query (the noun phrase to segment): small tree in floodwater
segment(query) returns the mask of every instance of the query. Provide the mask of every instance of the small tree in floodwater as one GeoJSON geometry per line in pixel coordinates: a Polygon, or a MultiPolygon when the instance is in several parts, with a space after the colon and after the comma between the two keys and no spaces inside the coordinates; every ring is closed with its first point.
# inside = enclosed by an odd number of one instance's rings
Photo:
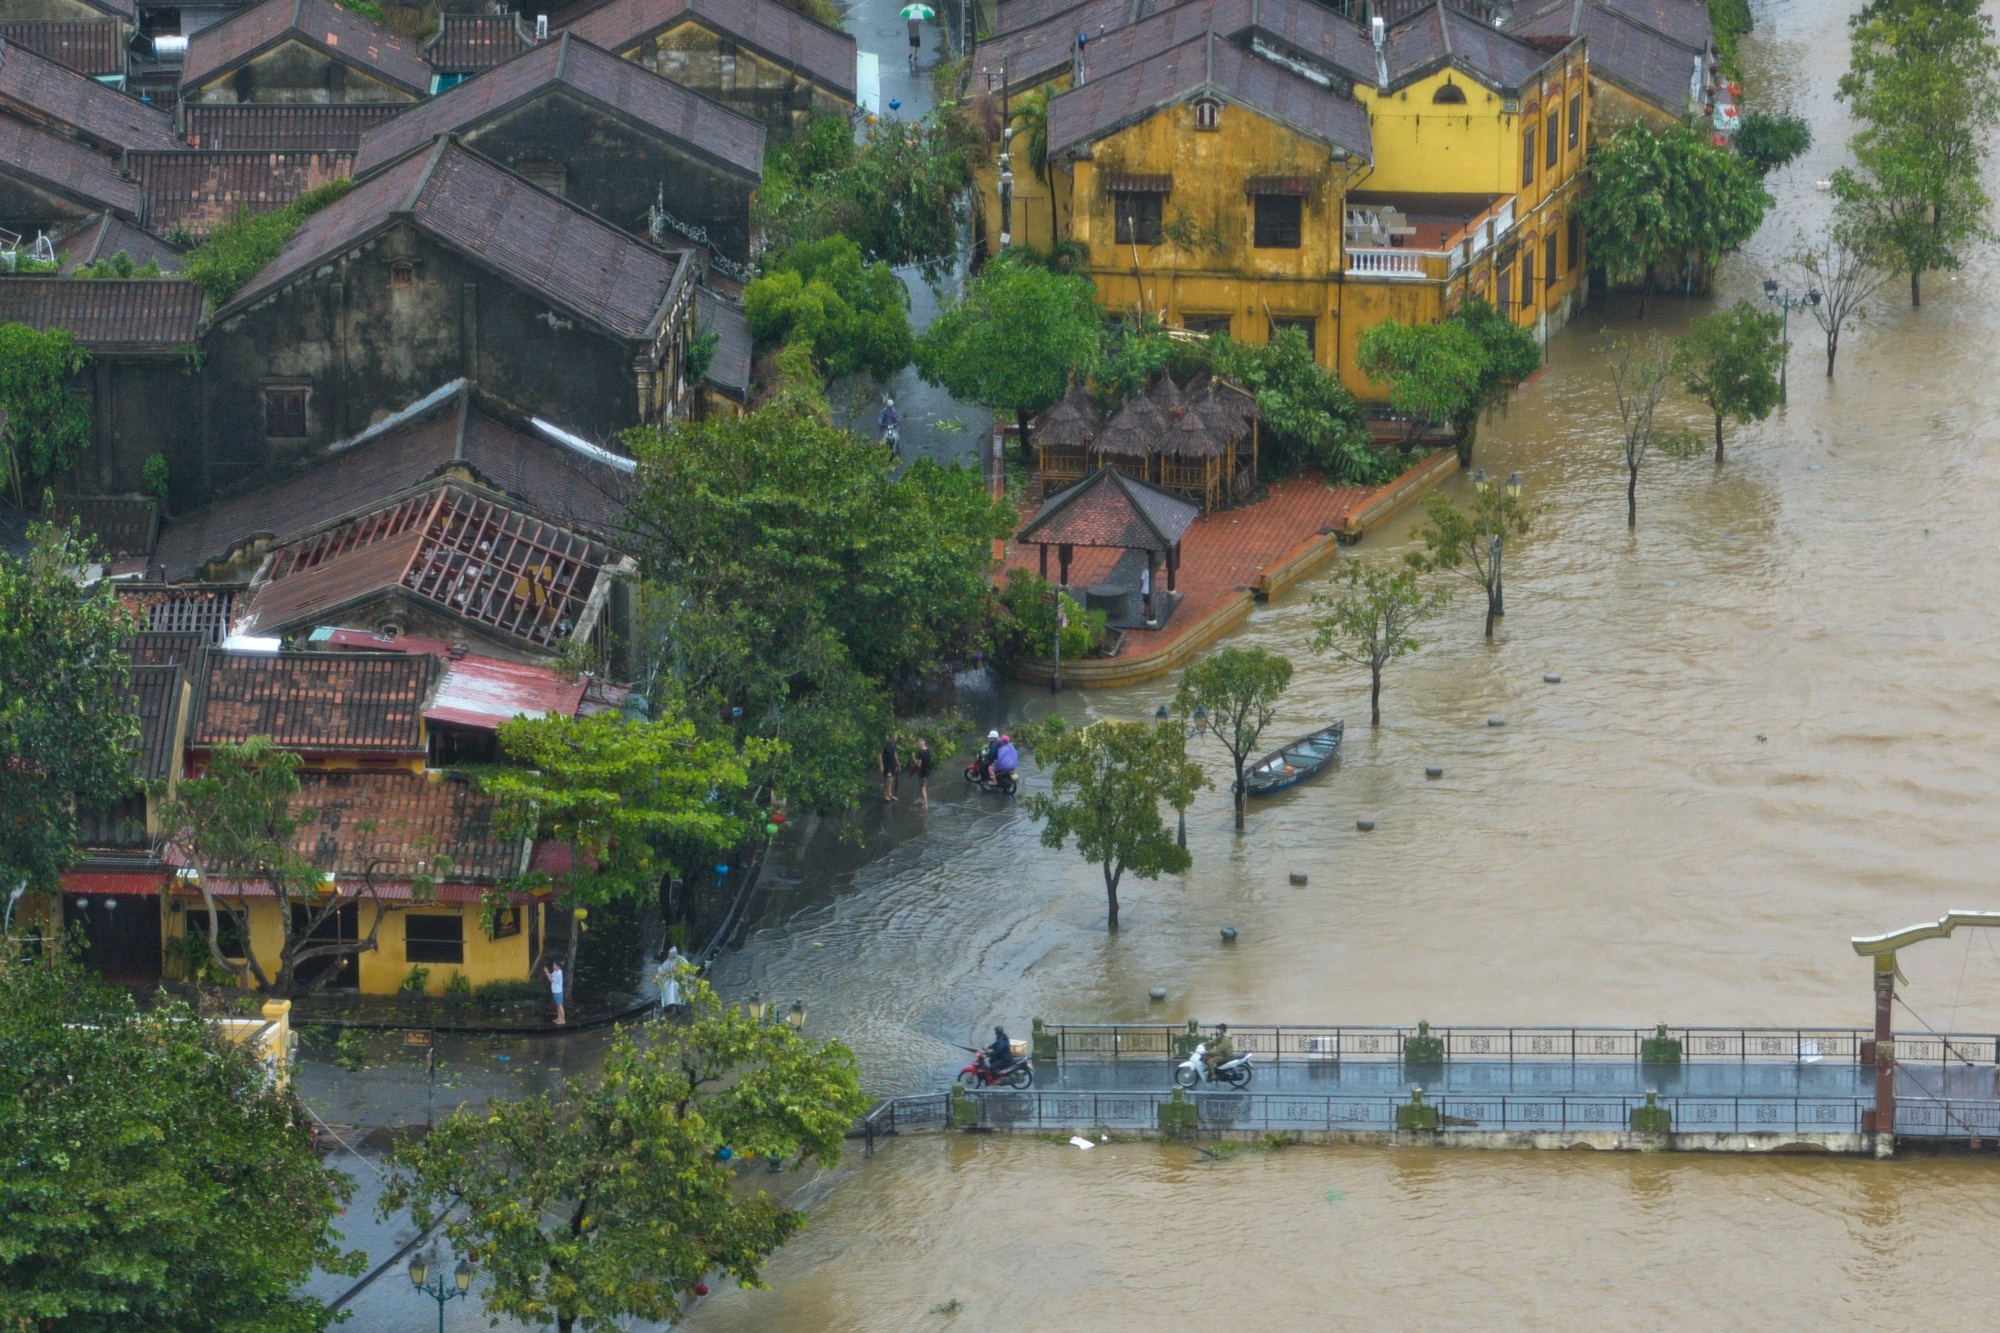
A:
{"type": "Polygon", "coordinates": [[[1419,570],[1415,566],[1392,570],[1353,563],[1336,574],[1334,582],[1348,591],[1342,596],[1315,595],[1313,606],[1327,613],[1315,620],[1312,650],[1367,669],[1370,673],[1371,726],[1379,726],[1383,668],[1390,662],[1422,647],[1412,632],[1416,623],[1437,613],[1449,600],[1448,590],[1423,586],[1419,570]]]}
{"type": "Polygon", "coordinates": [[[1689,334],[1675,342],[1673,363],[1684,387],[1714,414],[1715,464],[1724,463],[1723,423],[1726,417],[1742,425],[1766,419],[1782,399],[1780,368],[1784,352],[1781,316],[1740,299],[1730,309],[1692,320],[1689,334]]]}
{"type": "Polygon", "coordinates": [[[1479,586],[1486,596],[1485,638],[1492,639],[1497,618],[1504,614],[1502,563],[1505,539],[1528,533],[1533,512],[1503,486],[1480,486],[1470,512],[1459,509],[1443,491],[1430,492],[1422,501],[1430,522],[1417,534],[1426,549],[1409,557],[1412,567],[1424,571],[1453,573],[1479,586]]]}
{"type": "Polygon", "coordinates": [[[1607,340],[1599,350],[1609,363],[1616,394],[1620,423],[1620,441],[1627,470],[1628,530],[1636,530],[1636,486],[1643,463],[1655,445],[1674,456],[1688,457],[1699,447],[1688,432],[1663,429],[1657,421],[1656,409],[1672,378],[1672,346],[1655,334],[1640,342],[1616,336],[1607,340]]]}
{"type": "Polygon", "coordinates": [[[1050,777],[1051,791],[1028,798],[1029,815],[1043,822],[1042,845],[1059,851],[1073,833],[1081,856],[1101,866],[1107,895],[1109,928],[1119,926],[1118,886],[1127,870],[1143,880],[1185,871],[1192,863],[1188,851],[1178,847],[1159,810],[1162,802],[1183,813],[1198,790],[1211,785],[1198,765],[1186,758],[1186,733],[1178,720],[1159,725],[1109,720],[1072,730],[1059,717],[1025,731],[1021,739],[1050,777]]]}
{"type": "Polygon", "coordinates": [[[1801,240],[1792,260],[1808,279],[1804,285],[1820,289],[1822,301],[1808,305],[1807,311],[1826,335],[1826,376],[1832,379],[1843,327],[1862,318],[1868,302],[1893,274],[1878,262],[1878,253],[1866,237],[1850,227],[1837,224],[1816,241],[1801,240]]]}
{"type": "Polygon", "coordinates": [[[1227,647],[1185,669],[1174,709],[1184,722],[1202,711],[1212,732],[1232,757],[1235,778],[1233,787],[1235,826],[1240,833],[1245,825],[1244,767],[1274,715],[1278,699],[1290,682],[1294,667],[1288,659],[1264,649],[1227,647]]]}

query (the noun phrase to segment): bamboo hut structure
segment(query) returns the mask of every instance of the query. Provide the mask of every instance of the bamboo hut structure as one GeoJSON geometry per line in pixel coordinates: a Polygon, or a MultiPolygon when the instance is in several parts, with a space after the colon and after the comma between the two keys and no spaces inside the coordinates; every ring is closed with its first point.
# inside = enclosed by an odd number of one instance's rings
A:
{"type": "Polygon", "coordinates": [[[1195,408],[1215,433],[1231,441],[1232,449],[1225,476],[1230,499],[1245,500],[1254,490],[1258,473],[1261,415],[1253,395],[1228,381],[1211,380],[1193,400],[1195,408]],[[1248,448],[1246,458],[1244,447],[1246,436],[1248,448]]]}
{"type": "Polygon", "coordinates": [[[1206,513],[1221,501],[1234,470],[1235,434],[1215,430],[1196,405],[1189,404],[1176,409],[1159,447],[1159,486],[1198,501],[1206,513]]]}
{"type": "Polygon", "coordinates": [[[1092,468],[1111,467],[1140,481],[1151,482],[1160,443],[1171,422],[1148,392],[1131,397],[1111,419],[1089,448],[1089,458],[1092,468]]]}
{"type": "Polygon", "coordinates": [[[1103,428],[1103,419],[1080,382],[1073,383],[1062,399],[1044,413],[1034,431],[1041,499],[1045,499],[1083,479],[1089,472],[1088,453],[1091,444],[1103,428]]]}

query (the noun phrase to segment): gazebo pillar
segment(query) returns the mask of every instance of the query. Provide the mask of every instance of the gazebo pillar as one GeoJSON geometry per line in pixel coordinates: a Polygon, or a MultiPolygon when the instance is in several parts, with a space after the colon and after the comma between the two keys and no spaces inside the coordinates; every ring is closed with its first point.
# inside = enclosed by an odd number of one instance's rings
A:
{"type": "Polygon", "coordinates": [[[1176,591],[1176,579],[1180,553],[1180,545],[1177,541],[1168,551],[1166,564],[1168,581],[1167,588],[1170,593],[1176,591]]]}
{"type": "Polygon", "coordinates": [[[1146,576],[1144,584],[1143,609],[1144,618],[1149,621],[1153,618],[1153,593],[1156,581],[1156,553],[1149,548],[1145,551],[1146,559],[1146,576]]]}
{"type": "Polygon", "coordinates": [[[1073,545],[1069,543],[1061,543],[1058,548],[1060,576],[1060,586],[1066,589],[1069,585],[1069,573],[1073,550],[1073,545]]]}
{"type": "Polygon", "coordinates": [[[1039,557],[1039,576],[1046,583],[1048,572],[1048,547],[1046,543],[1038,543],[1039,557]]]}

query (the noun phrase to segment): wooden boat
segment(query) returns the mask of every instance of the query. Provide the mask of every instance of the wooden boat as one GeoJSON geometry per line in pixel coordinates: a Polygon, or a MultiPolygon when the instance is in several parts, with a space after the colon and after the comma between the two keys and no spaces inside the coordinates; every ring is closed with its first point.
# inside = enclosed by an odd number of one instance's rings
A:
{"type": "Polygon", "coordinates": [[[1344,720],[1297,739],[1267,755],[1245,770],[1244,779],[1246,794],[1252,796],[1270,795],[1291,787],[1316,775],[1336,758],[1344,732],[1344,720]]]}

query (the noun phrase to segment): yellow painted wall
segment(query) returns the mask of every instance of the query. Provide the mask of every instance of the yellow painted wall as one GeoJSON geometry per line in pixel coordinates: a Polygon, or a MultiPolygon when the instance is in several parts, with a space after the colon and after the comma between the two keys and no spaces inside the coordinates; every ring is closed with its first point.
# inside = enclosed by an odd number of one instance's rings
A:
{"type": "MultiPolygon", "coordinates": [[[[360,992],[372,994],[396,994],[412,965],[406,953],[405,922],[409,914],[458,914],[464,921],[464,961],[460,964],[428,962],[427,995],[442,995],[453,972],[464,972],[475,988],[492,981],[529,979],[529,914],[546,912],[542,903],[522,906],[522,928],[517,934],[489,940],[480,924],[480,907],[476,902],[395,908],[384,915],[373,950],[355,955],[360,992]]],[[[255,898],[248,901],[251,945],[267,975],[275,977],[282,940],[281,919],[275,899],[255,898]]],[[[170,950],[189,919],[185,911],[169,910],[162,936],[170,950]]],[[[359,932],[365,939],[374,920],[374,908],[364,900],[359,904],[359,932]]],[[[196,929],[201,929],[200,900],[180,900],[196,908],[196,929]]]]}

